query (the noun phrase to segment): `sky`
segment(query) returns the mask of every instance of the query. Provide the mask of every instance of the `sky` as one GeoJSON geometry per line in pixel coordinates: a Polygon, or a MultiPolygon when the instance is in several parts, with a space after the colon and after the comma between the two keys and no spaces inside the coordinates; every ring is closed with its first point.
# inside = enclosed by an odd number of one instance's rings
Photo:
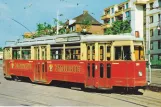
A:
{"type": "Polygon", "coordinates": [[[33,32],[36,31],[37,26],[35,26],[39,23],[43,23],[46,22],[52,25],[54,25],[53,17],[54,18],[56,18],[57,11],[59,10],[59,13],[64,15],[58,18],[60,19],[60,20],[65,22],[67,19],[71,19],[83,13],[84,10],[87,10],[89,13],[100,22],[103,22],[101,21],[101,17],[103,14],[103,10],[108,7],[112,5],[120,3],[125,1],[127,0],[0,0],[0,47],[4,47],[5,45],[5,41],[11,40],[15,40],[21,38],[25,31],[26,32],[30,32],[22,26],[23,25],[29,29],[29,30],[33,32]],[[22,24],[22,25],[19,24],[15,21],[17,21],[22,24]],[[90,13],[95,13],[93,14],[90,13]]]}

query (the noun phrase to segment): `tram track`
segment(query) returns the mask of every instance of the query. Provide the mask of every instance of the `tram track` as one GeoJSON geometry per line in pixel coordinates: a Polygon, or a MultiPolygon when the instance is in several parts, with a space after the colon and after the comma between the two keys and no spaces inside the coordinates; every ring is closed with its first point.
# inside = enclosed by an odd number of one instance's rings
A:
{"type": "MultiPolygon", "coordinates": [[[[147,107],[149,106],[147,105],[152,105],[158,107],[160,107],[161,106],[161,102],[160,99],[154,98],[155,97],[146,96],[140,95],[142,96],[136,95],[124,95],[112,93],[112,95],[107,93],[100,93],[102,94],[95,92],[97,93],[91,93],[91,94],[95,94],[105,97],[111,98],[117,100],[122,101],[133,104],[138,106],[147,107]]],[[[103,106],[96,103],[92,103],[87,101],[81,101],[77,100],[67,97],[60,96],[56,95],[48,95],[50,94],[46,92],[44,93],[34,92],[31,90],[30,92],[28,89],[28,93],[32,93],[35,96],[41,96],[39,95],[46,97],[53,97],[59,99],[67,100],[69,101],[73,101],[81,103],[94,105],[101,106],[103,106]]],[[[23,101],[30,102],[36,104],[38,104],[46,106],[50,106],[50,105],[45,103],[32,100],[30,100],[23,98],[12,95],[8,94],[10,95],[0,92],[0,96],[6,96],[4,97],[10,98],[16,100],[21,100],[23,103],[23,101]]],[[[9,89],[9,91],[14,92],[19,93],[20,91],[22,92],[25,90],[21,89],[18,89],[11,86],[12,87],[6,86],[4,84],[3,88],[9,89]]],[[[31,86],[42,86],[40,85],[34,84],[31,86]]],[[[2,83],[6,81],[7,80],[3,79],[1,81],[2,83]]],[[[15,81],[11,81],[9,82],[13,82],[15,81]]],[[[20,83],[22,83],[21,81],[20,83]]],[[[44,87],[46,87],[45,85],[44,87]]],[[[90,92],[88,93],[90,94],[90,92]]]]}
{"type": "MultiPolygon", "coordinates": [[[[119,95],[111,93],[114,95],[112,97],[111,94],[106,95],[108,94],[105,93],[101,94],[96,93],[98,95],[105,97],[111,98],[117,100],[122,101],[133,104],[138,106],[147,107],[148,107],[149,104],[154,106],[159,107],[161,106],[161,102],[160,99],[155,98],[147,96],[129,95],[131,96],[127,95],[119,95]]],[[[47,93],[42,93],[34,92],[33,94],[33,91],[29,91],[27,92],[31,93],[36,96],[37,95],[42,95],[46,97],[54,97],[59,99],[63,99],[67,100],[74,101],[82,103],[91,104],[99,106],[103,106],[98,104],[88,102],[80,101],[73,99],[59,96],[55,95],[50,95],[47,93]]],[[[21,91],[25,91],[20,89],[15,89],[14,89],[11,87],[5,87],[11,90],[9,91],[14,91],[15,93],[15,90],[18,92],[21,91]]],[[[45,105],[43,102],[42,105],[45,105]]],[[[2,94],[1,92],[0,95],[2,94]]],[[[90,93],[93,94],[94,94],[94,93],[90,93]]]]}
{"type": "MultiPolygon", "coordinates": [[[[47,93],[41,93],[35,92],[33,93],[33,91],[29,91],[27,92],[32,93],[32,95],[37,96],[37,95],[41,96],[42,95],[44,97],[48,98],[49,97],[53,97],[59,99],[67,100],[81,103],[86,104],[88,104],[98,106],[104,106],[99,104],[98,104],[85,101],[81,101],[69,98],[59,96],[55,95],[50,95],[47,93]]],[[[12,95],[5,94],[0,92],[0,96],[4,96],[9,98],[13,98],[18,100],[22,99],[20,100],[25,101],[37,104],[41,104],[43,106],[51,106],[51,105],[44,103],[36,101],[26,99],[22,98],[24,99],[17,97],[16,97],[12,95]]],[[[24,90],[14,88],[8,87],[5,88],[10,89],[10,91],[15,93],[15,89],[17,92],[18,94],[20,90],[22,93],[24,90]]]]}
{"type": "Polygon", "coordinates": [[[39,102],[31,100],[26,99],[22,98],[24,99],[16,97],[11,95],[5,94],[0,93],[0,96],[14,100],[19,101],[23,103],[24,102],[33,103],[31,104],[20,104],[23,105],[30,106],[34,105],[38,105],[36,104],[43,106],[51,106],[51,105],[39,102]]]}
{"type": "Polygon", "coordinates": [[[149,107],[149,103],[152,107],[157,106],[155,107],[160,107],[161,106],[161,102],[160,99],[155,99],[151,97],[152,98],[147,98],[150,96],[145,96],[131,95],[119,95],[115,94],[115,98],[114,96],[108,96],[105,94],[97,94],[105,97],[108,97],[120,100],[134,104],[139,105],[145,107],[149,107]]]}

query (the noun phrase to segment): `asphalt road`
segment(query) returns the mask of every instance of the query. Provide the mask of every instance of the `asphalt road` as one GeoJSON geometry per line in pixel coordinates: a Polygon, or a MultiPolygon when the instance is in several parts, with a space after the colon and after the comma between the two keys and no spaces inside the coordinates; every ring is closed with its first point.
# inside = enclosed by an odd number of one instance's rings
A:
{"type": "Polygon", "coordinates": [[[112,91],[105,91],[89,90],[89,92],[83,91],[82,91],[78,88],[76,88],[72,87],[72,89],[68,88],[66,88],[56,85],[48,86],[44,85],[40,85],[27,82],[19,82],[7,80],[4,79],[2,73],[2,68],[0,68],[0,106],[48,106],[52,105],[53,106],[94,106],[115,107],[161,107],[161,93],[152,92],[150,91],[146,91],[140,90],[140,92],[133,94],[124,94],[116,93],[112,91]]]}

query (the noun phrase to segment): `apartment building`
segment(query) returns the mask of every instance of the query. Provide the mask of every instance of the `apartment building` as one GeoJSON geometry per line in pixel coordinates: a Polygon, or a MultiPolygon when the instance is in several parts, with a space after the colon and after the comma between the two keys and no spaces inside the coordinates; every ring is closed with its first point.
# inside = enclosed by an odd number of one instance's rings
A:
{"type": "Polygon", "coordinates": [[[146,61],[148,58],[148,53],[149,46],[148,48],[149,34],[150,36],[150,47],[151,59],[154,60],[161,60],[161,30],[158,30],[159,27],[157,26],[161,26],[161,0],[127,0],[125,2],[108,7],[104,9],[104,14],[101,18],[104,22],[104,24],[102,26],[105,32],[106,28],[107,28],[111,27],[113,22],[117,20],[128,20],[130,25],[131,25],[132,30],[131,34],[132,36],[136,36],[138,33],[140,38],[144,38],[145,42],[146,56],[146,61]]]}
{"type": "MultiPolygon", "coordinates": [[[[150,38],[150,48],[151,60],[161,60],[161,0],[149,0],[149,2],[147,2],[146,7],[147,8],[146,11],[146,46],[149,50],[148,40],[149,42],[149,36],[150,38]]],[[[147,49],[146,54],[148,54],[148,50],[147,49]]]]}
{"type": "Polygon", "coordinates": [[[145,18],[144,20],[145,14],[144,8],[145,10],[146,6],[146,3],[150,0],[126,0],[125,2],[108,7],[104,9],[104,14],[101,18],[104,22],[104,24],[102,26],[105,32],[106,28],[107,28],[111,27],[113,22],[117,20],[128,20],[130,25],[131,25],[132,30],[131,35],[136,36],[136,34],[140,36],[139,37],[143,38],[144,34],[144,21],[146,22],[145,18]]]}

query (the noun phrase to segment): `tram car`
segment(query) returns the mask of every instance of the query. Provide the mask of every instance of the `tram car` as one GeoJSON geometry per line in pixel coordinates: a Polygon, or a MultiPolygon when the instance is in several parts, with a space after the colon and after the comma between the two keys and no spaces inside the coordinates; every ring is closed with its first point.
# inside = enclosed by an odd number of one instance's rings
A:
{"type": "Polygon", "coordinates": [[[67,34],[54,36],[45,36],[32,39],[24,39],[13,42],[6,45],[4,49],[4,57],[3,72],[5,78],[13,78],[26,77],[30,79],[33,83],[49,84],[53,81],[61,81],[82,84],[85,88],[108,89],[112,89],[115,87],[119,87],[133,89],[138,89],[143,88],[147,85],[146,76],[146,66],[143,38],[138,38],[134,36],[130,35],[86,35],[75,33],[71,34],[67,34]]]}

